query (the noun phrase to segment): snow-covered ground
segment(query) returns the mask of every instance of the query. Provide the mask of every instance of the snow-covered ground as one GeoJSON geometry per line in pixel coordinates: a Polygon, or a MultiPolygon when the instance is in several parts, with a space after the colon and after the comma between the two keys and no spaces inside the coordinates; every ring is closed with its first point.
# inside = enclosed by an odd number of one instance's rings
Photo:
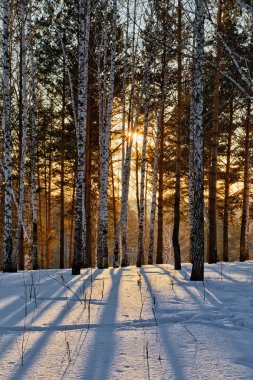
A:
{"type": "Polygon", "coordinates": [[[70,270],[47,270],[35,272],[20,272],[16,274],[0,274],[0,379],[50,379],[83,379],[87,380],[126,379],[132,380],[143,379],[209,380],[228,379],[253,379],[253,262],[241,264],[237,263],[210,265],[206,265],[205,284],[189,282],[191,265],[184,265],[182,271],[176,272],[168,265],[143,266],[139,273],[135,267],[103,270],[83,270],[81,276],[71,276],[70,270]]]}

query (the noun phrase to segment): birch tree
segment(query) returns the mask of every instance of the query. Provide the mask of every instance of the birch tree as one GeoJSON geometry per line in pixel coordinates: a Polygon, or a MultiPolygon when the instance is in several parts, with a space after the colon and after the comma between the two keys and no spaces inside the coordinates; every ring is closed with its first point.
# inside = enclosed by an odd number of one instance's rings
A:
{"type": "Polygon", "coordinates": [[[80,274],[81,265],[86,265],[86,249],[85,245],[86,239],[85,234],[86,226],[85,205],[84,182],[85,145],[86,138],[87,108],[88,84],[88,67],[89,45],[90,28],[91,6],[91,0],[87,0],[86,5],[84,0],[79,0],[79,41],[78,64],[79,75],[78,80],[78,99],[77,142],[77,165],[76,188],[75,224],[74,250],[74,254],[72,266],[72,274],[75,275],[80,274]]]}
{"type": "Polygon", "coordinates": [[[4,215],[4,246],[3,269],[4,272],[14,272],[17,270],[16,263],[13,263],[12,252],[12,167],[11,144],[10,111],[11,104],[10,103],[10,55],[9,46],[10,42],[9,37],[10,8],[10,4],[9,0],[3,0],[2,4],[3,6],[3,34],[2,38],[3,66],[3,76],[2,80],[3,88],[3,114],[2,119],[4,138],[4,166],[5,188],[4,202],[5,206],[4,215]]]}
{"type": "MultiPolygon", "coordinates": [[[[27,54],[26,33],[25,10],[25,0],[21,0],[20,6],[21,20],[21,54],[22,76],[22,138],[21,153],[20,168],[19,189],[18,212],[18,221],[16,233],[16,238],[14,252],[14,265],[18,265],[18,254],[20,247],[22,237],[23,225],[23,217],[24,219],[23,211],[24,203],[25,181],[25,163],[26,159],[27,137],[28,113],[27,85],[27,54]]],[[[30,257],[28,262],[24,263],[26,267],[30,267],[30,257]]]]}
{"type": "Polygon", "coordinates": [[[149,119],[150,97],[150,63],[148,59],[146,74],[145,79],[145,110],[144,123],[143,142],[142,151],[141,166],[140,201],[139,207],[138,224],[138,246],[136,266],[141,267],[143,260],[143,240],[144,222],[145,188],[146,164],[147,137],[148,131],[149,119]]]}
{"type": "MultiPolygon", "coordinates": [[[[122,148],[125,149],[126,144],[126,152],[121,154],[126,158],[122,164],[122,180],[121,203],[120,215],[115,238],[114,247],[114,266],[119,266],[119,247],[120,235],[121,237],[121,247],[122,249],[121,266],[128,266],[127,249],[127,217],[128,207],[129,185],[133,139],[133,138],[139,118],[143,95],[143,85],[142,87],[139,102],[136,108],[136,113],[134,113],[136,100],[136,58],[137,43],[136,38],[136,24],[137,4],[137,0],[134,0],[133,9],[133,23],[131,60],[132,58],[131,67],[131,83],[129,101],[127,134],[128,141],[124,143],[122,148]]],[[[127,3],[127,19],[130,18],[129,5],[129,0],[127,3]]],[[[123,102],[123,115],[126,116],[125,102],[123,102]]],[[[127,43],[128,41],[128,22],[127,20],[127,43]]],[[[123,129],[125,125],[123,121],[123,129]]]]}
{"type": "MultiPolygon", "coordinates": [[[[97,262],[98,268],[108,268],[108,178],[109,170],[110,148],[110,136],[111,122],[114,88],[115,67],[116,45],[116,28],[117,6],[116,0],[113,0],[113,15],[111,57],[110,71],[109,88],[109,93],[107,97],[106,82],[104,85],[103,98],[100,104],[100,146],[100,200],[98,236],[97,255],[97,262]]],[[[107,50],[107,21],[103,31],[104,37],[104,49],[107,50]]],[[[106,76],[105,72],[106,70],[105,66],[108,60],[104,57],[104,76],[106,76]]],[[[104,78],[105,82],[106,78],[104,78]]]]}
{"type": "Polygon", "coordinates": [[[153,169],[153,176],[152,197],[150,214],[149,237],[149,245],[148,260],[148,264],[151,265],[153,264],[154,248],[155,224],[156,207],[157,189],[157,185],[158,163],[158,158],[160,141],[161,129],[161,125],[163,117],[164,111],[164,97],[162,97],[159,114],[157,121],[156,139],[155,144],[154,160],[153,169]]]}

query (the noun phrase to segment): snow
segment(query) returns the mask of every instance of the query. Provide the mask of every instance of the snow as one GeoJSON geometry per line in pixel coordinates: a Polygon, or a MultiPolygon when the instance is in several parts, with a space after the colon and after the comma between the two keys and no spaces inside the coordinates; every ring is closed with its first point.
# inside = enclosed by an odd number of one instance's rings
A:
{"type": "Polygon", "coordinates": [[[174,271],[170,265],[143,266],[140,271],[133,267],[103,270],[93,269],[82,270],[81,276],[72,276],[70,270],[47,270],[24,272],[13,274],[0,273],[0,379],[50,379],[82,379],[89,380],[122,379],[165,379],[186,380],[253,379],[253,262],[205,265],[205,283],[195,283],[190,281],[191,264],[184,264],[182,271],[174,271]]]}

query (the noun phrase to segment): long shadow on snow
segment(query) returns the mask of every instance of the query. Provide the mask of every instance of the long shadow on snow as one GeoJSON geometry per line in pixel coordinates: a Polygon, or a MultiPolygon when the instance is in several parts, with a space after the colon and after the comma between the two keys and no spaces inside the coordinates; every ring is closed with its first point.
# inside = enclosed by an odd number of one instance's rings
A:
{"type": "MultiPolygon", "coordinates": [[[[2,308],[0,314],[1,318],[0,323],[0,327],[5,327],[12,326],[17,324],[23,320],[25,316],[25,309],[27,308],[27,313],[26,317],[29,321],[29,315],[33,313],[35,305],[34,301],[30,301],[29,296],[29,289],[28,294],[27,306],[25,304],[24,290],[24,285],[21,283],[22,294],[21,297],[23,301],[21,306],[17,308],[17,301],[15,300],[11,303],[6,306],[7,307],[2,308]],[[7,320],[3,326],[2,324],[2,319],[7,315],[7,320]]],[[[44,309],[49,307],[52,303],[48,303],[43,306],[40,305],[40,301],[51,300],[54,302],[57,300],[56,296],[59,297],[66,292],[66,288],[62,285],[59,290],[60,285],[55,279],[48,277],[49,281],[47,285],[43,289],[43,291],[40,290],[41,285],[39,283],[37,286],[37,303],[38,307],[35,314],[37,314],[33,320],[34,321],[43,313],[44,309]],[[50,299],[46,297],[47,294],[50,295],[50,299]]],[[[72,283],[71,281],[71,287],[75,282],[80,280],[80,278],[76,278],[72,283]]],[[[88,273],[87,271],[81,274],[82,277],[88,273]]]]}
{"type": "MultiPolygon", "coordinates": [[[[17,332],[22,333],[24,329],[24,323],[20,324],[23,321],[25,321],[25,300],[23,298],[22,304],[19,308],[17,305],[17,301],[15,301],[3,308],[0,313],[0,323],[7,316],[7,320],[0,326],[0,336],[9,336],[4,340],[0,338],[0,351],[4,353],[7,352],[12,345],[16,344],[17,336],[17,332]]],[[[33,301],[28,303],[27,308],[26,327],[26,331],[34,330],[30,328],[30,321],[35,322],[37,318],[41,316],[48,308],[54,302],[47,303],[43,302],[43,306],[40,306],[40,300],[37,300],[38,307],[35,311],[35,305],[33,301]]],[[[66,290],[63,286],[59,289],[60,284],[51,278],[47,276],[46,280],[48,280],[47,285],[42,292],[38,291],[40,295],[53,294],[63,294],[66,290]]],[[[75,278],[73,282],[71,282],[72,285],[77,281],[81,279],[75,278]]],[[[79,277],[83,277],[88,272],[86,271],[79,277]]],[[[16,278],[14,282],[21,284],[20,283],[20,277],[17,282],[16,278]]],[[[27,278],[30,272],[25,272],[27,278]]],[[[43,275],[47,272],[43,270],[43,275]]],[[[22,283],[21,285],[22,289],[23,287],[22,283]]],[[[23,289],[22,291],[22,297],[23,295],[23,289]]],[[[14,274],[15,278],[17,276],[14,274]]],[[[45,285],[45,282],[42,283],[45,285]]],[[[13,279],[13,273],[12,276],[13,279]]]]}
{"type": "MultiPolygon", "coordinates": [[[[203,305],[204,300],[203,299],[203,295],[201,294],[201,290],[198,288],[196,283],[192,282],[189,280],[185,280],[187,285],[184,284],[186,283],[182,283],[179,278],[172,273],[167,269],[166,269],[160,265],[154,265],[165,273],[176,282],[177,286],[181,287],[189,295],[192,300],[193,301],[198,304],[203,305]],[[194,287],[192,286],[195,285],[195,288],[198,293],[194,293],[194,291],[190,289],[194,287]]],[[[173,271],[177,272],[181,275],[182,279],[181,277],[182,281],[184,278],[182,274],[180,271],[176,271],[173,269],[172,268],[173,271]]],[[[202,286],[202,282],[198,284],[201,284],[202,286]]]]}
{"type": "MultiPolygon", "coordinates": [[[[1,310],[0,314],[2,320],[7,315],[7,321],[2,325],[0,325],[0,335],[4,335],[9,334],[10,336],[4,344],[0,344],[0,348],[1,352],[6,352],[8,348],[14,343],[16,343],[16,336],[15,332],[19,331],[22,332],[24,327],[23,325],[18,327],[17,325],[21,322],[25,320],[25,310],[26,308],[24,299],[22,306],[17,308],[16,301],[13,302],[1,310]]],[[[35,311],[35,306],[34,302],[28,302],[27,307],[26,326],[26,330],[29,331],[31,318],[33,323],[47,311],[49,307],[55,303],[56,299],[55,300],[56,295],[60,295],[66,292],[65,286],[62,286],[53,279],[48,276],[48,283],[44,290],[39,292],[39,296],[46,294],[55,295],[55,297],[52,297],[52,301],[47,303],[43,302],[43,306],[40,306],[40,296],[37,300],[38,307],[35,311]]],[[[72,287],[76,282],[81,280],[89,271],[85,271],[80,277],[75,277],[71,283],[72,287]]],[[[27,276],[28,276],[29,272],[26,272],[27,276]]]]}
{"type": "MultiPolygon", "coordinates": [[[[29,370],[34,364],[40,355],[41,352],[46,349],[48,342],[51,338],[51,334],[54,333],[53,327],[52,330],[45,331],[42,336],[38,338],[36,342],[25,352],[24,359],[24,365],[22,368],[21,364],[9,379],[20,379],[26,372],[27,374],[29,370]]],[[[86,290],[90,285],[91,281],[90,283],[91,277],[93,281],[100,273],[99,269],[95,271],[85,279],[85,285],[81,280],[83,274],[75,277],[72,283],[80,281],[80,285],[75,289],[75,293],[79,294],[80,290],[86,290]]],[[[55,318],[51,323],[56,325],[60,324],[65,317],[71,312],[71,307],[70,310],[66,304],[66,307],[60,310],[59,314],[55,318]]],[[[54,301],[50,301],[41,309],[39,315],[35,318],[37,319],[43,312],[47,313],[49,305],[53,305],[54,301]]],[[[69,300],[76,299],[76,295],[74,294],[69,297],[69,300]]],[[[58,284],[62,288],[61,292],[65,292],[66,290],[62,285],[58,284]]],[[[29,325],[27,329],[29,332],[29,325]]]]}
{"type": "Polygon", "coordinates": [[[104,380],[109,379],[109,373],[112,360],[114,355],[116,343],[115,336],[115,325],[119,291],[119,285],[122,274],[122,268],[116,270],[112,268],[110,272],[112,279],[112,283],[110,292],[98,323],[101,327],[105,324],[104,328],[98,328],[94,334],[94,338],[93,345],[89,353],[83,375],[82,374],[82,379],[97,380],[104,380]]]}
{"type": "MultiPolygon", "coordinates": [[[[170,366],[173,372],[172,374],[174,380],[188,380],[186,376],[183,371],[183,364],[181,360],[180,359],[180,353],[182,354],[171,339],[169,333],[165,334],[160,332],[159,329],[159,321],[158,324],[158,332],[162,340],[163,344],[164,351],[166,351],[167,355],[165,362],[169,363],[170,366]]],[[[152,285],[150,282],[145,272],[144,268],[142,268],[141,273],[142,274],[146,284],[151,297],[152,299],[153,293],[152,285]]]]}

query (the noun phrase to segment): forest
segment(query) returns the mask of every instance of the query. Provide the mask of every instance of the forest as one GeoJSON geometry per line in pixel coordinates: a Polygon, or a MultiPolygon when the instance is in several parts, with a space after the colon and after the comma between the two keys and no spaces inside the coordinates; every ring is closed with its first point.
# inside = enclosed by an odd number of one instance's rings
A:
{"type": "Polygon", "coordinates": [[[202,280],[204,275],[203,262],[214,263],[219,261],[248,260],[252,245],[250,216],[251,172],[252,16],[252,5],[243,1],[213,1],[99,0],[89,1],[31,0],[9,1],[2,1],[2,70],[1,104],[2,123],[1,138],[1,196],[0,225],[2,268],[4,272],[15,272],[19,269],[58,268],[72,267],[73,274],[79,274],[81,268],[153,264],[172,263],[179,270],[182,262],[193,262],[192,280],[202,280]]]}
{"type": "Polygon", "coordinates": [[[69,379],[101,380],[124,379],[134,380],[253,379],[252,333],[253,235],[252,178],[253,0],[0,0],[0,114],[2,122],[0,137],[0,375],[4,380],[69,379]]]}

